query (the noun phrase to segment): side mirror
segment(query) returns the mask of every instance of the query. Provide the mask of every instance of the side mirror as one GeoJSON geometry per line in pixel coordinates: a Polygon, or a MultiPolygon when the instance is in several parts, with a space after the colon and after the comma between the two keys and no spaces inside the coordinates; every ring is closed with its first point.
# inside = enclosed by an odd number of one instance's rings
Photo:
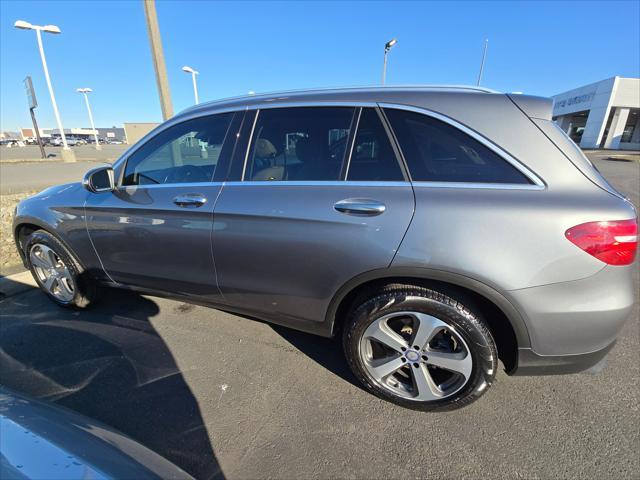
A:
{"type": "Polygon", "coordinates": [[[112,167],[101,167],[99,168],[93,169],[87,172],[83,180],[83,184],[84,188],[93,193],[108,192],[115,190],[114,173],[112,167]]]}

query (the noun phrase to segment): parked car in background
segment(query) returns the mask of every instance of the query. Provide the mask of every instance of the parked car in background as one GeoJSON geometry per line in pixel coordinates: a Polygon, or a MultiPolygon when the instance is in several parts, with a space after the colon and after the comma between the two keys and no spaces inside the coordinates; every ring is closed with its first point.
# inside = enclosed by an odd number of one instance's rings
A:
{"type": "Polygon", "coordinates": [[[124,143],[121,140],[117,139],[109,139],[108,138],[107,143],[111,144],[120,145],[124,143]]]}
{"type": "Polygon", "coordinates": [[[345,89],[258,95],[195,106],[172,118],[133,146],[112,166],[95,169],[80,183],[51,188],[19,204],[13,225],[18,249],[41,289],[58,305],[82,308],[97,298],[97,284],[119,286],[200,303],[319,335],[341,337],[347,362],[365,388],[384,399],[419,411],[463,407],[481,396],[494,381],[500,358],[508,374],[521,375],[577,372],[598,363],[612,347],[633,305],[632,273],[637,243],[637,217],[631,203],[613,189],[551,118],[552,100],[523,95],[505,95],[479,87],[345,89]]]}
{"type": "MultiPolygon", "coordinates": [[[[82,145],[86,143],[84,140],[74,137],[70,136],[66,136],[66,141],[68,146],[75,146],[82,145]]],[[[61,146],[63,145],[62,138],[60,137],[53,137],[52,141],[51,139],[51,144],[55,146],[61,146]]]]}
{"type": "Polygon", "coordinates": [[[16,392],[0,387],[0,476],[3,480],[52,479],[78,480],[85,479],[191,479],[192,477],[167,460],[130,438],[108,426],[61,407],[26,397],[16,392]]]}

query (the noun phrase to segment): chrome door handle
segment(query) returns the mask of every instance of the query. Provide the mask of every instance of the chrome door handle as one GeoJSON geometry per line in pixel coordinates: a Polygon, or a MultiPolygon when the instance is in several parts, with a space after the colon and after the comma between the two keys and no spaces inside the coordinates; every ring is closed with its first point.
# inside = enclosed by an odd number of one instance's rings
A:
{"type": "Polygon", "coordinates": [[[181,207],[191,208],[195,208],[199,207],[203,205],[207,202],[207,198],[201,194],[184,194],[176,196],[173,200],[173,203],[181,207]]]}
{"type": "Polygon", "coordinates": [[[360,216],[376,216],[382,214],[386,209],[386,205],[376,200],[357,198],[345,199],[334,204],[334,209],[339,212],[351,215],[360,216]]]}

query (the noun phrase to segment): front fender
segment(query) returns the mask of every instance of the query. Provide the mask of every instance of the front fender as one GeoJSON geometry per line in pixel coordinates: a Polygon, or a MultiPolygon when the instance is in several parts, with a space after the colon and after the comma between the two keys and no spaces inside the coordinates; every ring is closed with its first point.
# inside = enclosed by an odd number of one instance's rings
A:
{"type": "Polygon", "coordinates": [[[25,238],[24,231],[28,232],[38,229],[46,230],[57,238],[72,253],[85,269],[100,268],[100,263],[95,251],[91,245],[87,230],[84,209],[85,201],[88,193],[79,182],[49,188],[18,203],[13,220],[13,230],[15,242],[24,263],[25,260],[23,245],[25,238]]]}

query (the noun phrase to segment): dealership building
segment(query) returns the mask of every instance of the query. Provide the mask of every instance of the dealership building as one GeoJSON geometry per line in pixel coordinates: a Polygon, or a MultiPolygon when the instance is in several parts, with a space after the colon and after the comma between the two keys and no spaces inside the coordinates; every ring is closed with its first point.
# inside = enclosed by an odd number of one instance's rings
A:
{"type": "Polygon", "coordinates": [[[581,147],[587,149],[596,149],[600,148],[611,149],[640,150],[640,78],[624,78],[616,76],[553,96],[554,101],[553,118],[564,131],[581,147]]]}

